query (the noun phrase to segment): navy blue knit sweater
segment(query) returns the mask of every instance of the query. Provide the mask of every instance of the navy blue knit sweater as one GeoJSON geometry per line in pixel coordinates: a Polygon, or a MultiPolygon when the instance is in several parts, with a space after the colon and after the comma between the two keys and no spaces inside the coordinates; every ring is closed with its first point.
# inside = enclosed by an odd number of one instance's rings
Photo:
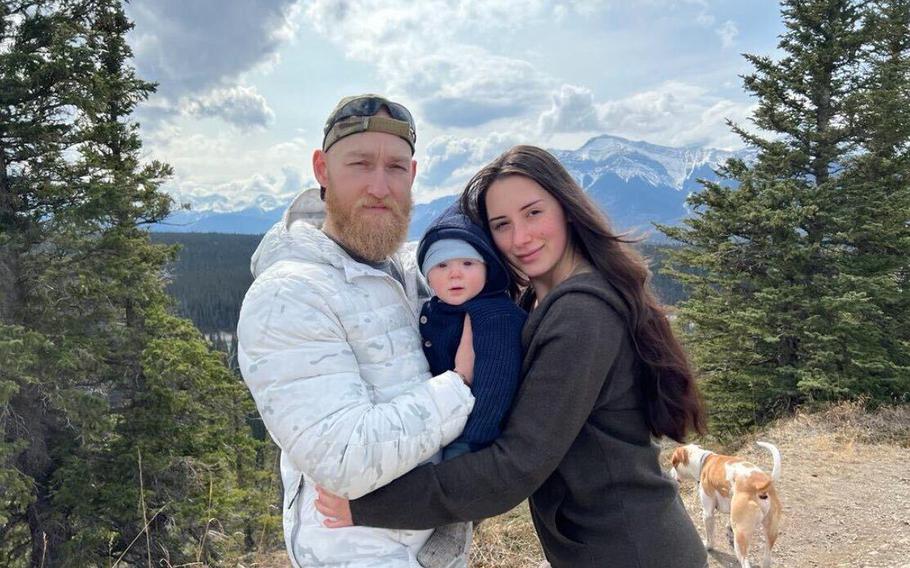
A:
{"type": "Polygon", "coordinates": [[[429,246],[439,239],[458,239],[470,243],[485,259],[487,274],[486,285],[477,296],[459,306],[448,305],[435,296],[423,305],[420,318],[420,327],[424,349],[431,371],[435,375],[454,368],[454,358],[462,335],[465,313],[471,317],[475,360],[472,390],[475,399],[475,405],[462,434],[455,442],[466,442],[474,449],[488,445],[498,437],[519,385],[522,357],[521,332],[528,315],[512,301],[507,293],[509,275],[482,228],[471,223],[454,205],[432,223],[418,245],[418,265],[422,264],[429,246]]]}

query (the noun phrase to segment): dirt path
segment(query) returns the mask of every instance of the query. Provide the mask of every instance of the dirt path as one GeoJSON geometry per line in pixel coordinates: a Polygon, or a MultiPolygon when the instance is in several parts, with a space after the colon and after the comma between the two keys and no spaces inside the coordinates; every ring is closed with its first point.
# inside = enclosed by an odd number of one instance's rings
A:
{"type": "MultiPolygon", "coordinates": [[[[910,427],[910,412],[896,412],[886,416],[870,417],[859,414],[847,407],[819,416],[801,416],[778,425],[758,438],[776,443],[782,454],[782,479],[778,488],[785,510],[785,523],[773,554],[774,566],[791,567],[910,568],[910,449],[891,442],[889,433],[900,434],[910,427]]],[[[718,550],[710,554],[709,567],[738,568],[732,546],[721,536],[718,550]]],[[[692,484],[685,484],[681,491],[685,503],[702,536],[701,508],[692,484]]],[[[772,459],[766,451],[750,444],[737,451],[770,472],[772,459]]],[[[749,553],[753,566],[760,566],[762,541],[749,553]]],[[[724,535],[729,522],[726,518],[717,524],[717,535],[724,535]]]]}

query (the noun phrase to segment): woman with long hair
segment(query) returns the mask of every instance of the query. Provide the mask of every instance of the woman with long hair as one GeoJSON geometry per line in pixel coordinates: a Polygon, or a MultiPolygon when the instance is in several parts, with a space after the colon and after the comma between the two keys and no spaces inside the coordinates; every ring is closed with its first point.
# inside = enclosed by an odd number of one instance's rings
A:
{"type": "Polygon", "coordinates": [[[655,439],[665,435],[681,443],[689,431],[704,432],[704,412],[687,357],[672,332],[663,309],[649,287],[647,265],[625,238],[612,232],[606,218],[554,156],[535,146],[516,146],[504,153],[473,176],[461,198],[462,209],[486,230],[514,274],[516,300],[531,313],[523,331],[523,382],[498,440],[491,447],[435,465],[426,463],[365,497],[350,502],[321,491],[317,505],[329,526],[365,525],[404,529],[422,529],[492,516],[507,511],[528,497],[533,521],[547,559],[553,567],[655,567],[702,568],[707,563],[705,550],[680,500],[676,484],[661,473],[655,439]]]}

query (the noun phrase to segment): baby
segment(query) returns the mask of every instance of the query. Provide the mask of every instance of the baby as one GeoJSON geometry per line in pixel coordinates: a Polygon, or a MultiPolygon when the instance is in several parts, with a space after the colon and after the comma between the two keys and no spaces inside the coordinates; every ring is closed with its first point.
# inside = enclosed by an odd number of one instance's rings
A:
{"type": "MultiPolygon", "coordinates": [[[[522,355],[521,334],[527,315],[508,295],[509,273],[482,228],[474,224],[456,207],[452,207],[432,223],[419,243],[417,254],[418,263],[435,295],[423,305],[419,319],[424,351],[433,376],[454,368],[455,355],[468,317],[475,356],[473,379],[471,387],[476,403],[461,435],[443,450],[444,460],[489,446],[499,435],[519,385],[522,355]]],[[[453,554],[460,554],[465,548],[469,530],[466,522],[437,529],[417,556],[424,568],[448,566],[453,554]]]]}
{"type": "Polygon", "coordinates": [[[474,373],[471,387],[475,400],[475,405],[461,436],[444,450],[444,460],[488,446],[499,436],[502,422],[508,413],[519,384],[522,353],[521,331],[528,315],[508,296],[509,274],[484,232],[456,208],[450,208],[430,226],[418,245],[417,258],[422,272],[427,278],[434,295],[422,308],[419,320],[424,349],[431,371],[435,375],[454,368],[454,359],[463,331],[465,315],[469,316],[475,355],[474,373]]]}

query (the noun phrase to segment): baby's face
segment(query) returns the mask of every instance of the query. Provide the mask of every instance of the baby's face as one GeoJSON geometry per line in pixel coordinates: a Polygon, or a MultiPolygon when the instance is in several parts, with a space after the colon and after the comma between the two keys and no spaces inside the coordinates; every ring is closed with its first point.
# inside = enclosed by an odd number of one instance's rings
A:
{"type": "Polygon", "coordinates": [[[484,263],[476,259],[464,258],[446,260],[437,264],[430,270],[427,276],[429,283],[435,294],[444,302],[451,305],[459,305],[473,298],[484,288],[486,280],[486,268],[484,263]]]}

